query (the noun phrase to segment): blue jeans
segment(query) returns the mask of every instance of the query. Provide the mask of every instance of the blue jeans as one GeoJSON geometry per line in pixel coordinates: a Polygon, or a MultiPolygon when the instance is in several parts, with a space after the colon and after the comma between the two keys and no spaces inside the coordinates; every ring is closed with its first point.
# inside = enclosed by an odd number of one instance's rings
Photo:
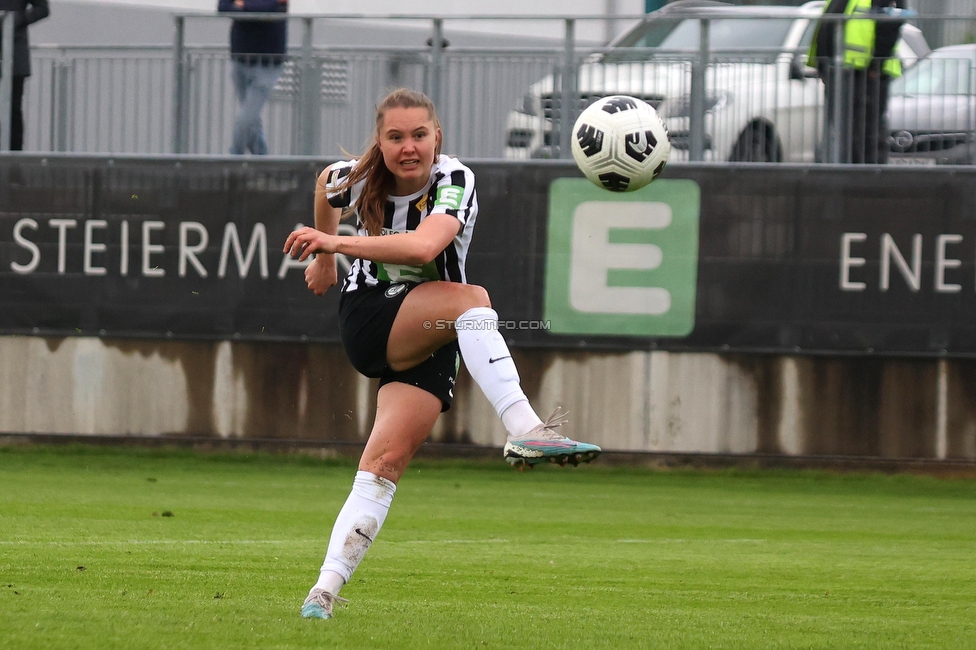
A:
{"type": "Polygon", "coordinates": [[[252,65],[236,60],[232,60],[232,78],[239,106],[233,129],[232,144],[230,150],[230,154],[244,154],[249,151],[256,155],[267,155],[267,147],[261,115],[264,106],[270,97],[275,84],[282,71],[282,65],[252,65]]]}

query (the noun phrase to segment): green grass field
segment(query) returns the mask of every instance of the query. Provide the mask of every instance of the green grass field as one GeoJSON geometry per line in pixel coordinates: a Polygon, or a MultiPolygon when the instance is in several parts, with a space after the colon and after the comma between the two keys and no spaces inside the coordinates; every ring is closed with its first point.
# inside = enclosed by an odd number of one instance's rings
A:
{"type": "Polygon", "coordinates": [[[25,447],[0,450],[0,648],[953,648],[976,648],[976,481],[868,474],[845,475],[787,471],[658,471],[601,467],[547,467],[519,474],[502,463],[425,462],[414,464],[401,482],[389,520],[343,595],[352,601],[330,621],[300,619],[299,607],[318,571],[335,516],[351,485],[355,464],[293,456],[196,454],[176,451],[25,447]]]}

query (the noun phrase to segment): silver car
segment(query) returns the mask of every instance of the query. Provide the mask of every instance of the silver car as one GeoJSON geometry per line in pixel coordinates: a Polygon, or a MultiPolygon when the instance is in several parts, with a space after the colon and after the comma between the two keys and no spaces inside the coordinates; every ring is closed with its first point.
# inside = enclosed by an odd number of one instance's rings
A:
{"type": "Polygon", "coordinates": [[[948,46],[936,49],[891,83],[889,91],[888,117],[891,134],[891,150],[889,164],[976,164],[976,60],[976,44],[948,46]]]}

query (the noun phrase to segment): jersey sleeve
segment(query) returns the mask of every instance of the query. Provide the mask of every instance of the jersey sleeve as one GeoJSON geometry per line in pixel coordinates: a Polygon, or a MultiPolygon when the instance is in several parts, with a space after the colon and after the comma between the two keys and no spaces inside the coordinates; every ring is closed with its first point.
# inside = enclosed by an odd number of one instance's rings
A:
{"type": "Polygon", "coordinates": [[[435,185],[434,204],[429,214],[446,214],[456,217],[463,225],[477,209],[477,202],[475,196],[475,178],[473,172],[468,168],[454,159],[442,156],[438,164],[441,172],[435,185]]]}
{"type": "Polygon", "coordinates": [[[358,183],[352,186],[341,187],[341,181],[351,173],[358,161],[352,160],[332,164],[327,180],[326,189],[329,204],[334,208],[344,208],[352,206],[358,198],[362,183],[358,183]]]}

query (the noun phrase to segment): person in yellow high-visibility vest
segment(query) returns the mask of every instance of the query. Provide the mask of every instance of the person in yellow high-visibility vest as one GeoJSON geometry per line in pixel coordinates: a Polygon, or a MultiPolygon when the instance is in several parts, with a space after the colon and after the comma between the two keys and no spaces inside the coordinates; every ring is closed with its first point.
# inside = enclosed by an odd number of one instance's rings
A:
{"type": "Polygon", "coordinates": [[[826,137],[828,145],[835,143],[840,145],[839,153],[826,146],[821,156],[828,161],[883,164],[888,163],[889,137],[886,115],[889,81],[901,74],[901,64],[894,52],[903,21],[875,20],[890,9],[905,10],[905,0],[831,0],[825,5],[824,14],[841,14],[865,17],[845,21],[843,27],[842,66],[839,70],[835,64],[835,46],[836,22],[822,20],[813,39],[808,57],[809,65],[816,66],[825,85],[826,137]],[[837,103],[840,102],[840,121],[835,120],[837,103]],[[841,136],[835,136],[839,128],[841,136]]]}

